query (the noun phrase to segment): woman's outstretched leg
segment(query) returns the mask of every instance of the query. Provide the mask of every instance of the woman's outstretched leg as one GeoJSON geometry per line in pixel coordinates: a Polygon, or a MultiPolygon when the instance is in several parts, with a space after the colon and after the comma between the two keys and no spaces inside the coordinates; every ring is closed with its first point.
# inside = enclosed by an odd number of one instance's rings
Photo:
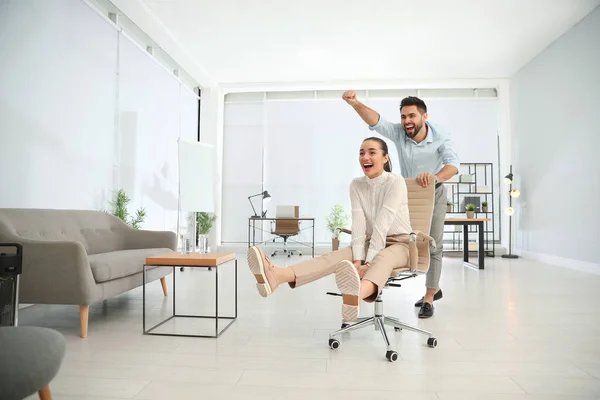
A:
{"type": "Polygon", "coordinates": [[[335,273],[336,283],[343,297],[342,316],[345,321],[354,321],[358,316],[358,308],[361,283],[360,278],[356,269],[351,261],[352,255],[351,249],[347,248],[332,252],[326,255],[304,261],[287,268],[277,268],[259,247],[253,246],[248,251],[248,265],[257,282],[257,288],[261,296],[266,297],[272,294],[280,284],[287,283],[293,288],[297,287],[335,273]]]}

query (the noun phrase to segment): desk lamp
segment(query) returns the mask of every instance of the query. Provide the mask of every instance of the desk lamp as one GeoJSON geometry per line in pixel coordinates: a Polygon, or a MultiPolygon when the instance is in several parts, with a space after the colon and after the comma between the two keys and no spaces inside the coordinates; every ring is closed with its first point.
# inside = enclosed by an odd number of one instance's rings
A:
{"type": "MultiPolygon", "coordinates": [[[[271,197],[268,192],[269,191],[265,191],[258,194],[247,197],[252,207],[254,214],[251,218],[260,218],[255,209],[251,200],[251,198],[259,196],[262,196],[263,200],[263,206],[270,201],[271,201],[271,197]]],[[[263,218],[266,212],[266,211],[265,211],[262,216],[263,218]]]]}

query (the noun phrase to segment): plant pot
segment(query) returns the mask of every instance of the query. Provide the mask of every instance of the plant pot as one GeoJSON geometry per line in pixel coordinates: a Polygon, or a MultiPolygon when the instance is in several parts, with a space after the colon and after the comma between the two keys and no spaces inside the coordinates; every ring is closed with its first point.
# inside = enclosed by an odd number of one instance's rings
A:
{"type": "Polygon", "coordinates": [[[474,213],[476,212],[472,211],[466,211],[467,218],[471,219],[474,218],[474,213]]]}
{"type": "Polygon", "coordinates": [[[447,206],[446,212],[447,210],[447,212],[451,212],[452,210],[452,206],[448,205],[447,206]]]}
{"type": "Polygon", "coordinates": [[[208,235],[204,234],[199,234],[198,236],[197,247],[197,251],[200,253],[208,253],[208,247],[209,249],[208,242],[208,235]]]}
{"type": "Polygon", "coordinates": [[[482,212],[488,212],[488,206],[482,206],[482,212]]]}

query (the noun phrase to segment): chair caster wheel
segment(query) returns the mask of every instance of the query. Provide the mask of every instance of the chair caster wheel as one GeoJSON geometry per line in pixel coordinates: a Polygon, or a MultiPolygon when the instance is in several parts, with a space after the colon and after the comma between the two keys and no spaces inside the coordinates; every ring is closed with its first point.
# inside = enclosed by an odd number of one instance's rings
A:
{"type": "Polygon", "coordinates": [[[302,253],[298,252],[298,255],[301,256],[302,256],[302,253]]]}
{"type": "Polygon", "coordinates": [[[341,329],[343,329],[347,327],[348,326],[350,325],[347,323],[342,323],[341,325],[341,329]]]}
{"type": "Polygon", "coordinates": [[[399,332],[403,329],[402,328],[396,327],[393,329],[397,332],[399,332]]]}
{"type": "Polygon", "coordinates": [[[437,339],[435,338],[430,337],[427,341],[427,345],[432,348],[435,348],[437,345],[437,339]]]}
{"type": "Polygon", "coordinates": [[[334,339],[329,339],[329,347],[334,350],[340,347],[340,342],[338,340],[334,339]]]}
{"type": "Polygon", "coordinates": [[[184,267],[180,267],[180,271],[184,271],[184,267]]]}
{"type": "Polygon", "coordinates": [[[391,362],[395,362],[398,358],[398,354],[396,351],[390,350],[386,352],[386,359],[391,362]]]}
{"type": "Polygon", "coordinates": [[[291,254],[288,254],[287,257],[290,258],[291,258],[291,254]]]}

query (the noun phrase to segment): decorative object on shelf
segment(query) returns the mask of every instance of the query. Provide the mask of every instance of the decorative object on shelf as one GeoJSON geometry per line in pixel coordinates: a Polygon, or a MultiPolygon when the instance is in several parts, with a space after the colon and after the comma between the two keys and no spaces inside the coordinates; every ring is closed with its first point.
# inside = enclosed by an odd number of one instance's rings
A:
{"type": "Polygon", "coordinates": [[[512,199],[520,197],[520,191],[517,189],[513,189],[512,185],[513,183],[513,179],[512,164],[510,167],[509,174],[504,177],[504,182],[509,185],[509,207],[504,211],[509,218],[509,239],[508,254],[501,255],[504,258],[515,259],[519,257],[512,253],[512,215],[514,214],[514,210],[512,206],[512,199]]]}
{"type": "Polygon", "coordinates": [[[137,210],[135,216],[130,216],[127,207],[131,200],[123,189],[119,189],[115,195],[115,200],[109,204],[113,205],[112,206],[112,214],[120,219],[126,223],[130,226],[135,229],[139,229],[141,225],[144,221],[146,217],[146,213],[145,208],[142,207],[137,210]]]}
{"type": "Polygon", "coordinates": [[[487,213],[488,211],[488,203],[487,201],[483,201],[481,204],[482,208],[482,212],[487,213]]]}
{"type": "Polygon", "coordinates": [[[448,212],[452,212],[452,206],[455,204],[451,201],[447,201],[447,207],[446,211],[448,212]]]}
{"type": "Polygon", "coordinates": [[[250,203],[254,213],[252,217],[255,218],[260,218],[262,215],[263,219],[266,215],[267,210],[266,209],[262,212],[261,216],[258,215],[255,209],[251,200],[253,197],[262,196],[262,208],[265,208],[267,203],[271,201],[271,197],[267,190],[262,192],[254,195],[249,196],[248,199],[250,203]]]}
{"type": "Polygon", "coordinates": [[[473,180],[474,178],[472,174],[461,174],[459,178],[459,182],[462,183],[473,183],[473,180]]]}
{"type": "MultiPolygon", "coordinates": [[[[179,151],[179,204],[178,215],[185,213],[191,213],[192,216],[184,219],[187,223],[189,231],[185,236],[183,243],[191,243],[191,249],[187,246],[183,244],[181,252],[195,252],[198,238],[197,233],[198,220],[197,220],[196,212],[214,213],[214,175],[215,165],[214,146],[194,141],[185,140],[180,138],[178,143],[179,151]]],[[[178,236],[181,237],[179,232],[180,227],[178,222],[178,236]]]]}
{"type": "Polygon", "coordinates": [[[327,216],[326,223],[327,228],[331,233],[333,239],[339,239],[341,232],[338,231],[337,236],[338,237],[334,237],[337,229],[346,228],[349,218],[349,214],[345,212],[344,207],[340,204],[335,204],[332,209],[331,213],[327,216]]]}
{"type": "Polygon", "coordinates": [[[470,203],[465,206],[467,218],[474,218],[475,208],[476,208],[475,204],[470,203]]]}

